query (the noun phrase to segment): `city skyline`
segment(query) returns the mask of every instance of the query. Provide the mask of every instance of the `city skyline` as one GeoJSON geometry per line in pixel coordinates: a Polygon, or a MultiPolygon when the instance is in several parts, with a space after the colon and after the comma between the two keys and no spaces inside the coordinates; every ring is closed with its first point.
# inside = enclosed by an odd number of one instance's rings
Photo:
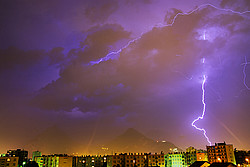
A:
{"type": "Polygon", "coordinates": [[[206,146],[206,150],[197,149],[191,146],[182,151],[174,150],[176,151],[171,150],[166,153],[162,151],[160,152],[117,152],[102,154],[82,155],[77,153],[72,155],[64,154],[43,154],[39,151],[32,151],[32,160],[30,154],[28,157],[28,151],[19,149],[15,150],[8,150],[6,154],[0,154],[0,166],[11,166],[16,167],[20,166],[47,167],[94,167],[114,167],[118,166],[143,167],[153,166],[168,167],[186,167],[201,166],[205,167],[212,166],[220,166],[231,167],[236,166],[248,167],[249,165],[250,151],[238,150],[233,147],[233,144],[229,144],[225,142],[221,143],[217,143],[206,146]]]}
{"type": "Polygon", "coordinates": [[[213,1],[203,0],[199,1],[193,0],[166,1],[138,0],[140,1],[123,0],[118,2],[114,0],[90,0],[69,2],[65,1],[52,1],[34,2],[30,0],[23,2],[0,0],[1,21],[2,25],[0,29],[0,76],[1,80],[0,115],[0,152],[10,148],[24,147],[33,143],[43,136],[43,144],[60,138],[64,139],[53,149],[58,150],[61,144],[69,142],[74,143],[69,151],[86,148],[99,143],[104,144],[122,133],[129,128],[135,128],[153,140],[168,141],[180,148],[185,148],[191,145],[200,148],[211,143],[220,142],[234,143],[235,148],[250,150],[249,136],[250,94],[250,52],[249,48],[250,38],[250,3],[246,0],[241,0],[237,2],[230,0],[213,1]]]}

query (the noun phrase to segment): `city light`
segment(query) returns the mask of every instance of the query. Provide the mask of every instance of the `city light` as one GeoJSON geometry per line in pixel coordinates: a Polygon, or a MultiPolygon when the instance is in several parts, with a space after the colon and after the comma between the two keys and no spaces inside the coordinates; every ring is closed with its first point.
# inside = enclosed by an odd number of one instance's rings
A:
{"type": "Polygon", "coordinates": [[[250,109],[250,50],[248,46],[250,41],[250,4],[250,0],[226,0],[203,2],[196,0],[191,0],[189,5],[172,0],[172,2],[144,0],[140,1],[127,0],[123,1],[93,1],[89,0],[82,2],[33,2],[15,3],[8,0],[0,3],[0,7],[3,18],[0,34],[3,46],[0,47],[1,109],[1,131],[0,140],[1,146],[0,167],[26,167],[30,166],[49,167],[150,167],[179,167],[225,165],[248,167],[250,162],[250,146],[247,139],[250,138],[248,116],[250,109]],[[227,145],[225,141],[236,143],[227,145]],[[131,129],[123,133],[127,128],[131,129]]]}

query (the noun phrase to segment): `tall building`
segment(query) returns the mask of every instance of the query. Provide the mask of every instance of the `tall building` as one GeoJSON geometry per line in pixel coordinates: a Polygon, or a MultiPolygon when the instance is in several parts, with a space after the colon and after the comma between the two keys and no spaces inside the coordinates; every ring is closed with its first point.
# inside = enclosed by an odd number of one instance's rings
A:
{"type": "Polygon", "coordinates": [[[220,163],[231,163],[236,164],[234,153],[233,145],[231,144],[226,144],[225,142],[223,143],[215,143],[215,145],[211,146],[207,146],[208,160],[210,164],[217,162],[220,163]]]}
{"type": "Polygon", "coordinates": [[[28,161],[28,151],[19,149],[15,150],[8,150],[6,156],[11,157],[19,157],[18,162],[18,166],[20,167],[25,165],[28,161]]]}
{"type": "Polygon", "coordinates": [[[188,166],[189,166],[195,162],[197,161],[197,150],[193,147],[188,147],[186,150],[186,162],[188,166]]]}

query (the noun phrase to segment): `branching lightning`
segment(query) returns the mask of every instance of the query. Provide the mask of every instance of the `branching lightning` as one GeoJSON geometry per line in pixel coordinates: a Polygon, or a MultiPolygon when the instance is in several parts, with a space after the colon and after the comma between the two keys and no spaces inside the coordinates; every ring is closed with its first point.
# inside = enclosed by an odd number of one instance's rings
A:
{"type": "Polygon", "coordinates": [[[245,61],[243,69],[243,76],[244,74],[243,82],[245,86],[249,91],[250,89],[246,83],[246,71],[245,73],[246,67],[249,63],[250,65],[250,62],[247,62],[247,59],[245,55],[245,61]]]}
{"type": "Polygon", "coordinates": [[[202,88],[202,98],[203,110],[202,115],[197,118],[192,122],[192,126],[196,129],[203,132],[203,134],[205,137],[208,143],[211,145],[211,144],[210,140],[206,134],[207,133],[205,129],[204,128],[200,128],[195,125],[196,122],[203,119],[205,114],[206,109],[205,96],[205,85],[207,78],[207,76],[205,75],[203,75],[202,88]]]}
{"type": "MultiPolygon", "coordinates": [[[[239,12],[231,10],[232,9],[225,9],[217,7],[211,4],[202,4],[193,10],[189,12],[183,13],[177,13],[173,18],[172,22],[169,24],[164,24],[160,23],[155,26],[151,27],[154,28],[169,27],[173,26],[177,17],[180,16],[189,15],[201,9],[209,6],[215,8],[215,9],[227,12],[231,12],[231,13],[243,15],[242,14],[250,13],[250,11],[239,12]]],[[[125,49],[129,46],[130,46],[131,43],[135,42],[141,38],[146,32],[144,33],[140,33],[142,34],[138,37],[129,41],[126,45],[122,47],[118,50],[116,51],[112,51],[105,56],[96,61],[89,61],[91,62],[87,65],[92,65],[99,64],[101,62],[106,61],[113,58],[113,56],[115,56],[119,54],[125,49]]],[[[205,36],[204,37],[205,39],[205,36]]]]}
{"type": "Polygon", "coordinates": [[[142,35],[130,41],[124,46],[119,49],[120,50],[114,51],[113,51],[109,53],[104,57],[99,59],[100,60],[94,61],[90,61],[90,63],[88,64],[93,65],[98,64],[103,61],[106,61],[113,58],[112,56],[114,56],[121,53],[123,49],[127,48],[130,44],[138,40],[142,37],[142,35]]]}
{"type": "MultiPolygon", "coordinates": [[[[161,23],[154,26],[152,28],[156,27],[157,28],[174,26],[173,25],[178,16],[190,15],[191,14],[203,8],[210,7],[219,10],[236,14],[242,15],[248,13],[250,13],[250,11],[246,11],[242,12],[235,11],[231,9],[225,9],[217,7],[211,4],[202,4],[193,10],[189,12],[183,13],[177,13],[173,18],[172,22],[169,24],[163,24],[161,23]]],[[[208,142],[211,146],[211,142],[206,133],[207,133],[205,129],[204,128],[200,128],[195,125],[196,122],[203,119],[206,111],[205,94],[205,84],[207,79],[207,75],[203,75],[202,86],[201,84],[202,90],[202,100],[203,108],[202,115],[200,116],[192,122],[192,126],[196,129],[203,132],[203,134],[208,142]]],[[[118,50],[117,51],[113,51],[109,53],[104,57],[96,61],[91,61],[89,64],[89,65],[93,65],[101,63],[101,62],[109,60],[114,58],[119,54],[125,49],[130,46],[133,42],[135,42],[141,38],[146,32],[144,33],[143,33],[138,37],[129,41],[126,45],[122,47],[118,50]]],[[[246,66],[248,63],[245,57],[244,69],[243,67],[244,79],[244,84],[249,91],[250,89],[245,82],[246,78],[246,74],[245,72],[246,66]]],[[[204,32],[203,36],[203,40],[206,40],[206,32],[204,32]]],[[[205,63],[205,59],[202,59],[202,63],[204,64],[205,63]]]]}

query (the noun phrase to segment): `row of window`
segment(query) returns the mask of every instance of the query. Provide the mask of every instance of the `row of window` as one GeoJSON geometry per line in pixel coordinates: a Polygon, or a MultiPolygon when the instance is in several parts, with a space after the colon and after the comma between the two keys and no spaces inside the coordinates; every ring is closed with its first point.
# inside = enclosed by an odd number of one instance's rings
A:
{"type": "MultiPolygon", "coordinates": [[[[155,166],[156,165],[156,163],[151,163],[148,165],[153,166],[151,165],[155,166]]],[[[164,163],[157,163],[157,166],[158,165],[164,165],[164,163]]]]}
{"type": "MultiPolygon", "coordinates": [[[[148,158],[156,158],[154,159],[159,158],[164,158],[163,154],[162,156],[158,155],[158,156],[153,155],[149,155],[148,158]]],[[[124,158],[131,159],[142,158],[142,156],[138,157],[140,156],[127,156],[124,158]]],[[[117,156],[113,156],[113,159],[120,159],[123,157],[117,156]]],[[[144,160],[146,157],[147,156],[144,156],[144,160]]]]}

